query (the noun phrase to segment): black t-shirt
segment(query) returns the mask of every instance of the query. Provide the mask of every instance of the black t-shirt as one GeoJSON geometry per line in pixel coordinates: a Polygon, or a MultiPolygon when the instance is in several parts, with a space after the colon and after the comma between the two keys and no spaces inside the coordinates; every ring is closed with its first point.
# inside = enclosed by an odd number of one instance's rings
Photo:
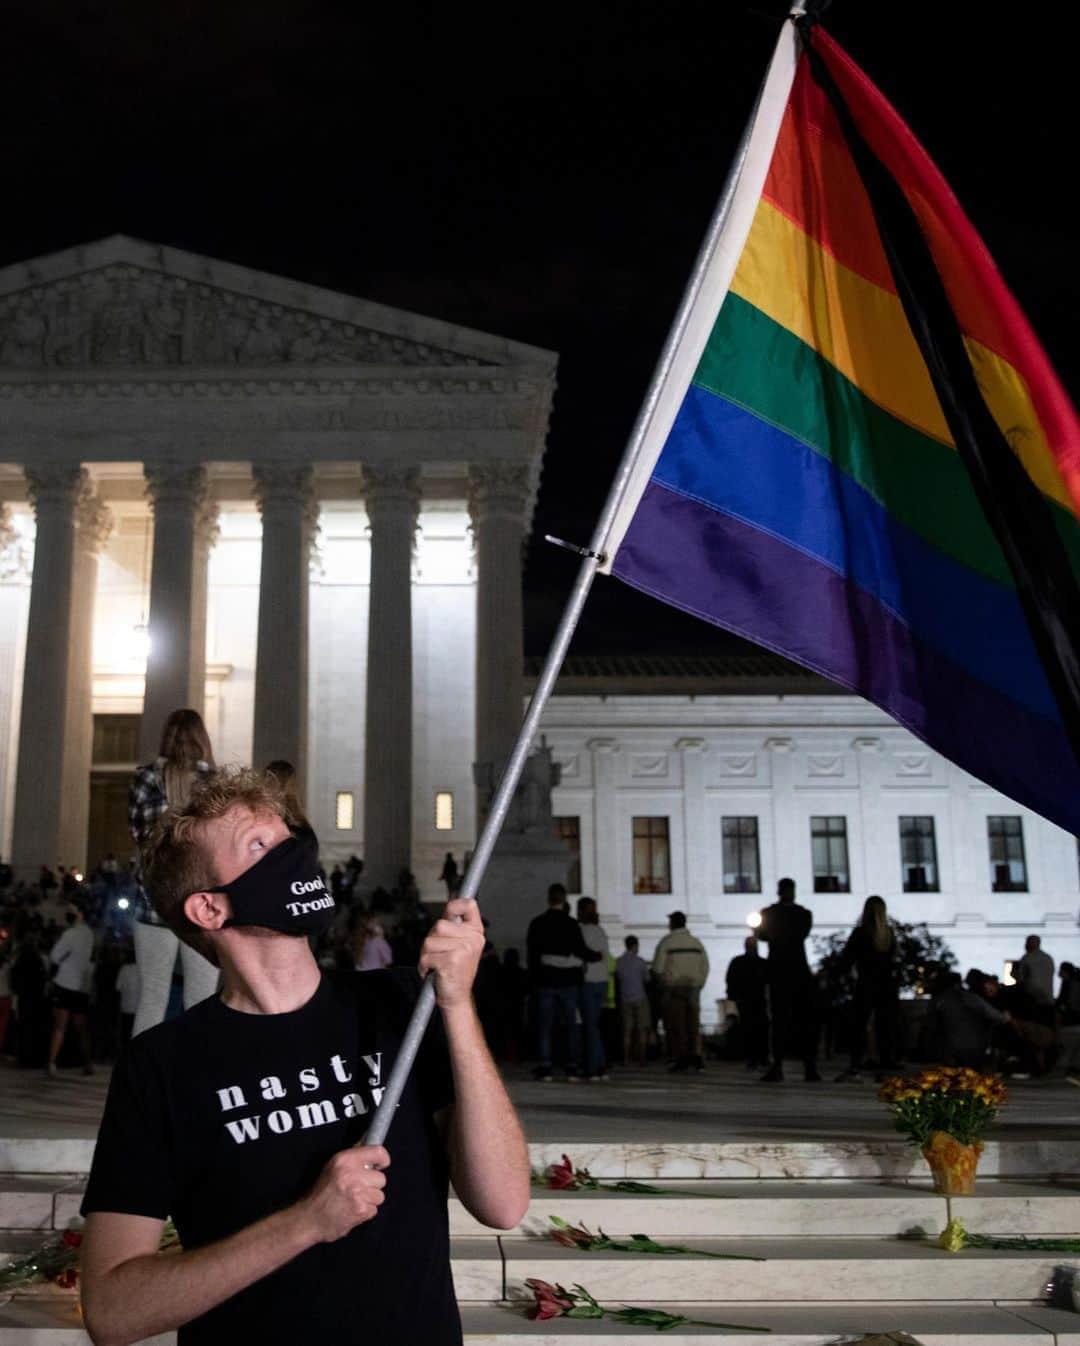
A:
{"type": "MultiPolygon", "coordinates": [[[[361,1139],[379,1102],[420,984],[415,971],[389,970],[324,976],[312,1000],[294,1012],[264,1016],[231,1011],[216,996],[133,1040],[115,1069],[82,1209],[173,1219],[185,1248],[196,1248],[227,1236],[305,1196],[330,1156],[361,1139]]],[[[319,1244],[180,1330],[179,1346],[222,1346],[249,1341],[265,1346],[318,1342],[328,1346],[460,1346],[461,1330],[449,1265],[447,1163],[433,1114],[453,1100],[452,1081],[441,1019],[435,1015],[389,1133],[386,1201],[375,1218],[336,1242],[319,1244]]]]}

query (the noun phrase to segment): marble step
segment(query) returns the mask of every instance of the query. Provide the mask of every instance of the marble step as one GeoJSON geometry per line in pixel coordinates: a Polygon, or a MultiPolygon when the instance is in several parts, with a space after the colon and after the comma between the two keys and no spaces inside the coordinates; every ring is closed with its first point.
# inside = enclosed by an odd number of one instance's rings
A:
{"type": "MultiPolygon", "coordinates": [[[[597,1178],[628,1178],[651,1183],[667,1179],[771,1179],[925,1180],[928,1169],[919,1151],[900,1139],[881,1140],[723,1141],[704,1143],[606,1143],[532,1144],[530,1150],[534,1169],[541,1171],[567,1153],[576,1167],[587,1168],[597,1178]]],[[[979,1164],[980,1177],[1042,1178],[1080,1176],[1080,1140],[1046,1140],[1034,1135],[1019,1140],[987,1140],[979,1164]]]]}
{"type": "MultiPolygon", "coordinates": [[[[881,1140],[727,1141],[683,1143],[599,1142],[534,1143],[529,1146],[533,1168],[539,1171],[568,1153],[576,1166],[589,1168],[596,1178],[626,1178],[655,1182],[661,1179],[773,1179],[924,1180],[927,1166],[918,1152],[898,1138],[881,1140]]],[[[980,1164],[981,1177],[1041,1178],[1072,1175],[1080,1179],[1080,1140],[1045,1140],[1033,1135],[1019,1140],[988,1140],[980,1164]]],[[[88,1173],[95,1143],[90,1139],[0,1138],[0,1174],[88,1173]]]]}
{"type": "MultiPolygon", "coordinates": [[[[656,1237],[717,1236],[937,1236],[952,1215],[961,1218],[972,1232],[1017,1235],[1080,1235],[1080,1185],[993,1180],[981,1182],[976,1197],[947,1200],[929,1187],[886,1182],[760,1181],[691,1181],[669,1180],[670,1190],[659,1196],[586,1191],[568,1192],[534,1189],[529,1212],[518,1231],[538,1235],[551,1231],[550,1215],[614,1235],[645,1231],[656,1237]]],[[[478,1233],[484,1229],[455,1201],[451,1201],[451,1230],[458,1233],[478,1233]]]]}
{"type": "Polygon", "coordinates": [[[611,1252],[584,1252],[560,1247],[551,1241],[502,1237],[508,1298],[521,1297],[526,1278],[586,1286],[599,1299],[772,1302],[778,1299],[806,1302],[910,1299],[956,1301],[998,1299],[1037,1301],[1057,1265],[1080,1266],[1080,1256],[1022,1251],[969,1250],[950,1255],[927,1243],[897,1239],[787,1239],[765,1238],[685,1239],[686,1244],[697,1252],[749,1254],[764,1261],[725,1260],[699,1255],[660,1257],[611,1252]]]}
{"type": "MultiPolygon", "coordinates": [[[[744,1236],[873,1237],[939,1233],[952,1214],[962,1219],[969,1230],[988,1234],[1080,1236],[1080,1182],[1056,1184],[1002,1180],[981,1181],[976,1197],[945,1199],[924,1183],[817,1181],[671,1181],[670,1191],[657,1195],[534,1189],[530,1210],[517,1232],[541,1235],[551,1229],[550,1214],[615,1236],[644,1231],[657,1237],[744,1236]]],[[[0,1176],[0,1230],[65,1229],[78,1220],[84,1181],[73,1174],[0,1176]]],[[[491,1232],[474,1220],[455,1198],[450,1201],[450,1224],[454,1235],[485,1235],[491,1232]]]]}
{"type": "Polygon", "coordinates": [[[39,1231],[14,1229],[15,1230],[0,1229],[0,1268],[38,1247],[47,1235],[39,1231]]]}
{"type": "Polygon", "coordinates": [[[44,1174],[0,1175],[0,1230],[36,1230],[43,1231],[66,1228],[77,1216],[84,1183],[83,1179],[73,1174],[44,1174]]]}
{"type": "MultiPolygon", "coordinates": [[[[869,1303],[801,1305],[737,1303],[726,1304],[721,1315],[711,1303],[663,1303],[656,1306],[692,1318],[734,1322],[771,1329],[768,1336],[689,1325],[658,1337],[669,1346],[687,1346],[708,1338],[721,1339],[729,1346],[751,1346],[765,1339],[772,1346],[834,1346],[871,1332],[905,1331],[927,1346],[1080,1346],[1080,1315],[1042,1308],[984,1303],[958,1305],[915,1303],[869,1303]]],[[[507,1306],[463,1306],[462,1317],[465,1343],[477,1346],[628,1346],[659,1340],[655,1330],[614,1323],[560,1319],[538,1322],[527,1319],[520,1309],[507,1306]]],[[[63,1301],[19,1298],[0,1306],[0,1342],[5,1346],[90,1346],[71,1297],[63,1301]]],[[[145,1340],[140,1346],[175,1346],[175,1332],[145,1340]]]]}

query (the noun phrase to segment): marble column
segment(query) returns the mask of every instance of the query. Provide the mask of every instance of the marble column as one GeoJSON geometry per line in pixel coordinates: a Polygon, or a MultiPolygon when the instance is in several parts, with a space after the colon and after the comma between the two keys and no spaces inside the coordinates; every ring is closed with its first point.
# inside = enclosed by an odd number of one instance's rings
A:
{"type": "Polygon", "coordinates": [[[140,759],[146,761],[156,756],[165,719],[174,709],[190,707],[202,713],[205,690],[206,611],[208,554],[215,536],[216,510],[209,500],[205,468],[149,462],[144,469],[154,520],[149,617],[150,644],[140,739],[140,759]]]}
{"type": "Polygon", "coordinates": [[[365,722],[364,833],[365,878],[372,885],[392,886],[401,867],[411,865],[413,703],[411,574],[414,538],[420,503],[419,479],[417,469],[392,467],[364,468],[365,493],[371,540],[371,558],[365,722]]]}
{"type": "Polygon", "coordinates": [[[859,735],[852,740],[859,782],[859,808],[860,834],[857,839],[849,839],[849,863],[851,867],[851,884],[853,892],[877,893],[897,886],[900,875],[900,848],[898,827],[894,819],[891,834],[883,814],[883,763],[884,745],[879,737],[872,735],[859,735]]]}
{"type": "Polygon", "coordinates": [[[529,490],[528,468],[524,464],[500,461],[471,466],[469,507],[475,539],[477,559],[476,734],[476,776],[479,783],[477,829],[486,817],[491,795],[514,744],[523,719],[523,630],[522,575],[525,514],[529,490]]]}
{"type": "Polygon", "coordinates": [[[619,748],[617,740],[610,738],[592,738],[585,745],[591,755],[592,767],[594,816],[593,820],[595,869],[595,885],[592,891],[604,912],[617,912],[624,920],[626,915],[619,885],[620,859],[630,856],[632,841],[629,831],[623,837],[619,837],[616,758],[619,748]]]}
{"type": "Polygon", "coordinates": [[[76,464],[41,464],[26,468],[27,486],[37,521],[21,710],[12,847],[12,862],[18,877],[32,877],[42,864],[76,863],[76,857],[64,856],[65,763],[72,664],[73,608],[76,553],[76,508],[89,483],[86,471],[76,464]]]}
{"type": "Polygon", "coordinates": [[[685,837],[685,892],[690,925],[706,923],[711,920],[709,908],[709,853],[705,783],[705,755],[708,746],[703,738],[681,738],[675,743],[681,757],[683,789],[683,817],[685,837]]]}
{"type": "Polygon", "coordinates": [[[783,877],[795,878],[798,891],[804,898],[813,893],[813,874],[810,859],[810,840],[808,832],[801,836],[795,814],[796,801],[794,775],[795,741],[789,737],[778,736],[765,739],[764,747],[770,756],[770,803],[772,812],[773,852],[771,857],[762,856],[762,904],[767,905],[772,901],[775,884],[783,877]]]}
{"type": "Polygon", "coordinates": [[[306,765],[308,712],[309,555],[318,517],[310,467],[290,464],[254,464],[254,492],[262,518],[262,534],[255,692],[253,763],[261,767],[274,760],[285,759],[294,765],[303,785],[306,765]]]}
{"type": "Polygon", "coordinates": [[[85,480],[76,501],[71,626],[70,631],[68,711],[65,735],[64,798],[60,835],[61,863],[85,867],[102,857],[87,855],[93,735],[92,691],[93,631],[100,555],[114,526],[111,513],[85,480]]]}

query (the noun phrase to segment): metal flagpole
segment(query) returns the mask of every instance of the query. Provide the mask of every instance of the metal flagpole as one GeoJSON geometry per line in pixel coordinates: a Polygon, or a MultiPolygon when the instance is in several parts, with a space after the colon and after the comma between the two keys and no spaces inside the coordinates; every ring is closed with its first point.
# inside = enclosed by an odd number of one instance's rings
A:
{"type": "MultiPolygon", "coordinates": [[[[583,557],[576,580],[463,881],[458,897],[475,900],[528,756],[600,564],[612,525],[625,495],[663,389],[668,378],[711,259],[729,215],[746,156],[761,97],[759,93],[738,146],[721,195],[696,258],[694,267],[621,459],[613,483],[587,549],[579,549],[583,557]]],[[[433,976],[429,974],[425,979],[374,1118],[361,1144],[383,1145],[436,1002],[433,976]]],[[[807,0],[794,0],[789,16],[794,19],[804,13],[807,0]]]]}

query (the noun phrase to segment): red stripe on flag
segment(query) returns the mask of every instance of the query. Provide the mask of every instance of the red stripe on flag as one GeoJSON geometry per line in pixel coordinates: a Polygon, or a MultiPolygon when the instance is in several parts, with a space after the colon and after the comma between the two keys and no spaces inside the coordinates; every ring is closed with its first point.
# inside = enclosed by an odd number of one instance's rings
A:
{"type": "MultiPolygon", "coordinates": [[[[923,229],[953,309],[964,331],[1013,365],[1023,378],[1053,455],[1074,502],[1080,508],[1080,422],[1031,325],[1005,283],[990,254],[939,170],[885,97],[820,26],[814,32],[815,45],[845,99],[865,140],[903,189],[923,229]]],[[[800,65],[799,76],[805,74],[805,59],[800,65]]]]}

